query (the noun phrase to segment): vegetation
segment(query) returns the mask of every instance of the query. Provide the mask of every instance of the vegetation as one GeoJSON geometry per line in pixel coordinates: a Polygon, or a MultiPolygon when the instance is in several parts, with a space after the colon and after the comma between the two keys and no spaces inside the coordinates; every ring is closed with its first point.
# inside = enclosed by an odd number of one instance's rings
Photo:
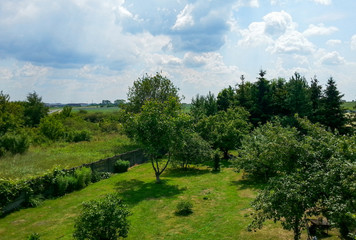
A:
{"type": "MultiPolygon", "coordinates": [[[[246,231],[248,224],[252,221],[250,203],[256,196],[257,191],[264,185],[241,178],[243,174],[237,174],[231,169],[223,168],[219,174],[213,173],[208,168],[194,166],[188,170],[168,169],[162,175],[162,184],[156,184],[152,178],[152,168],[151,163],[146,163],[130,169],[127,173],[114,175],[110,178],[90,185],[86,188],[53,200],[47,200],[39,207],[20,210],[0,219],[1,240],[22,240],[33,232],[38,232],[43,240],[58,239],[72,239],[75,221],[81,211],[82,202],[102,199],[106,194],[117,193],[126,202],[132,215],[128,217],[130,225],[127,239],[212,239],[239,239],[243,240],[252,239],[261,240],[290,239],[294,236],[288,231],[284,230],[279,224],[275,224],[271,221],[267,221],[263,230],[255,232],[246,231]],[[178,202],[189,199],[194,207],[194,213],[185,217],[176,216],[175,213],[178,202]]],[[[334,240],[338,239],[336,230],[331,230],[325,240],[334,240]]],[[[302,237],[306,240],[306,232],[303,230],[302,237]]]]}
{"type": "Polygon", "coordinates": [[[114,167],[115,172],[118,173],[127,172],[129,167],[130,167],[130,163],[129,161],[119,160],[115,162],[114,167]]]}
{"type": "Polygon", "coordinates": [[[73,234],[74,239],[83,240],[89,239],[90,240],[115,240],[121,238],[126,238],[128,233],[129,228],[129,224],[127,218],[130,213],[127,207],[117,195],[111,194],[100,200],[94,200],[87,202],[83,203],[83,208],[79,216],[75,221],[75,230],[73,234]]]}

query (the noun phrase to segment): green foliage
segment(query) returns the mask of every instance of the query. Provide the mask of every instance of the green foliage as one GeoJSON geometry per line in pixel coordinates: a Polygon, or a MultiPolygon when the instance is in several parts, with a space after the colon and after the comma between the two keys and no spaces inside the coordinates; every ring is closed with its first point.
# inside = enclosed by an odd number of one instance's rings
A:
{"type": "Polygon", "coordinates": [[[61,121],[56,118],[52,116],[50,116],[42,119],[39,125],[39,129],[41,133],[49,139],[54,141],[62,139],[64,136],[65,129],[61,121]]]}
{"type": "Polygon", "coordinates": [[[175,99],[179,103],[178,90],[179,90],[168,78],[164,77],[159,73],[155,73],[157,74],[154,76],[145,75],[134,82],[133,86],[129,88],[128,97],[128,102],[125,106],[125,108],[128,112],[132,112],[136,113],[140,112],[143,105],[148,101],[156,101],[160,103],[166,102],[171,99],[175,99]]]}
{"type": "Polygon", "coordinates": [[[6,135],[0,136],[0,157],[6,153],[6,152],[10,152],[12,154],[21,154],[25,153],[28,149],[30,144],[29,140],[27,136],[23,134],[19,134],[8,133],[4,134],[6,135]]]}
{"type": "Polygon", "coordinates": [[[44,106],[46,105],[42,102],[42,98],[38,96],[39,95],[35,92],[31,93],[28,93],[27,100],[24,104],[24,110],[25,124],[28,126],[32,127],[37,126],[40,122],[40,120],[46,116],[47,116],[49,107],[44,106]]]}
{"type": "Polygon", "coordinates": [[[40,240],[40,235],[37,233],[33,233],[29,235],[27,239],[28,240],[40,240]]]}
{"type": "Polygon", "coordinates": [[[76,189],[81,189],[87,186],[91,181],[92,176],[92,172],[90,168],[83,167],[75,170],[74,175],[76,179],[77,182],[76,189]]]}
{"type": "Polygon", "coordinates": [[[129,167],[130,167],[130,162],[128,161],[121,160],[117,160],[114,165],[114,171],[117,173],[127,172],[129,167]]]}
{"type": "Polygon", "coordinates": [[[67,118],[71,116],[72,111],[72,107],[70,106],[64,106],[61,112],[60,111],[60,115],[64,118],[67,118]]]}
{"type": "Polygon", "coordinates": [[[83,203],[82,208],[83,206],[80,216],[76,219],[74,228],[75,228],[73,235],[74,238],[80,240],[90,239],[91,240],[115,240],[121,237],[126,238],[128,233],[129,228],[129,224],[127,218],[130,214],[128,208],[118,196],[119,195],[109,194],[104,198],[100,200],[96,201],[91,201],[83,203]]]}
{"type": "Polygon", "coordinates": [[[236,106],[236,100],[235,93],[234,89],[230,86],[229,87],[224,89],[220,91],[217,97],[217,101],[216,102],[218,111],[225,111],[230,108],[232,108],[236,106]]]}
{"type": "Polygon", "coordinates": [[[176,208],[176,212],[175,210],[176,215],[185,216],[189,215],[189,214],[193,213],[193,209],[192,211],[193,206],[192,202],[187,200],[180,200],[177,205],[176,208]]]}
{"type": "Polygon", "coordinates": [[[238,157],[232,161],[235,167],[240,170],[241,169],[252,177],[259,179],[263,178],[266,180],[280,172],[289,172],[294,170],[295,164],[297,164],[296,159],[298,157],[300,145],[298,141],[298,132],[293,128],[284,128],[278,123],[269,123],[269,122],[257,128],[250,134],[245,136],[242,142],[242,146],[238,151],[238,157]]]}
{"type": "Polygon", "coordinates": [[[244,135],[248,133],[251,126],[248,120],[249,113],[242,108],[238,108],[234,109],[229,109],[226,111],[220,111],[215,115],[201,119],[197,124],[196,128],[198,133],[216,149],[220,149],[224,153],[224,157],[228,159],[228,150],[237,148],[241,145],[241,141],[244,135]]]}
{"type": "Polygon", "coordinates": [[[172,152],[172,159],[173,163],[177,163],[183,168],[187,168],[191,164],[197,164],[205,162],[210,162],[212,159],[213,151],[210,145],[196,133],[188,130],[189,131],[183,131],[181,137],[176,143],[172,152]]]}
{"type": "Polygon", "coordinates": [[[217,101],[214,95],[210,92],[205,96],[200,96],[199,94],[194,98],[192,99],[190,112],[194,119],[198,120],[202,118],[202,117],[214,115],[217,113],[218,109],[217,101]]]}
{"type": "Polygon", "coordinates": [[[69,142],[73,142],[90,141],[91,139],[91,135],[90,131],[86,130],[80,130],[78,131],[71,131],[66,133],[66,140],[69,142]]]}

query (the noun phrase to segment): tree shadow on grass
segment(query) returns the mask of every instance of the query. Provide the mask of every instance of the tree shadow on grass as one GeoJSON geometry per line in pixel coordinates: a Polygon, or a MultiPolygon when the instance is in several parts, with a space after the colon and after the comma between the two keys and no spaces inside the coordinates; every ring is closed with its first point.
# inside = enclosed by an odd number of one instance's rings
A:
{"type": "Polygon", "coordinates": [[[162,182],[158,184],[154,182],[145,182],[134,179],[129,180],[121,181],[116,184],[116,189],[126,203],[130,205],[134,205],[144,200],[152,199],[167,198],[180,194],[186,189],[184,188],[180,188],[176,185],[169,185],[166,181],[162,180],[162,182]]]}
{"type": "Polygon", "coordinates": [[[208,169],[202,169],[196,168],[190,167],[192,168],[177,168],[167,169],[163,174],[163,176],[168,177],[187,177],[200,175],[209,173],[212,172],[208,169]]]}
{"type": "Polygon", "coordinates": [[[267,184],[267,183],[257,180],[248,178],[246,179],[242,179],[235,181],[231,181],[231,184],[237,186],[237,189],[240,190],[251,189],[256,190],[260,190],[264,189],[264,188],[267,184]]]}

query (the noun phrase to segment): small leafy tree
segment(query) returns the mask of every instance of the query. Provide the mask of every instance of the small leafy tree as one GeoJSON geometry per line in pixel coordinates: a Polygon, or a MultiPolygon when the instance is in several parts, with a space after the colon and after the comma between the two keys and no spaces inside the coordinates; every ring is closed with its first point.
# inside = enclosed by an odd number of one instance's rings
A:
{"type": "Polygon", "coordinates": [[[156,101],[162,103],[170,99],[174,99],[179,102],[178,91],[179,89],[167,78],[163,76],[159,73],[155,73],[157,74],[154,76],[145,75],[134,82],[133,86],[129,88],[129,91],[127,95],[128,99],[128,103],[124,106],[127,111],[136,113],[140,112],[142,107],[146,101],[156,101]]]}
{"type": "Polygon", "coordinates": [[[28,93],[27,100],[24,104],[24,113],[26,126],[27,125],[31,127],[37,126],[40,122],[40,120],[48,114],[48,110],[49,108],[42,102],[42,98],[35,92],[31,93],[28,93]]]}
{"type": "Polygon", "coordinates": [[[130,214],[128,208],[118,196],[114,194],[109,194],[104,198],[99,200],[87,202],[83,203],[83,207],[81,212],[79,216],[75,222],[73,237],[78,240],[115,240],[121,237],[126,238],[128,233],[129,228],[129,224],[127,218],[130,214]]]}
{"type": "Polygon", "coordinates": [[[201,138],[197,133],[187,130],[183,132],[182,137],[175,146],[172,151],[172,157],[173,161],[181,165],[182,168],[187,168],[189,164],[196,164],[204,162],[211,161],[212,159],[213,151],[210,146],[208,142],[201,138]]]}
{"type": "Polygon", "coordinates": [[[251,126],[248,120],[249,115],[247,111],[242,108],[236,108],[234,109],[229,109],[226,111],[220,111],[215,115],[201,119],[197,124],[197,132],[216,149],[220,149],[224,154],[224,158],[227,159],[228,157],[228,150],[235,149],[241,145],[242,137],[248,133],[251,126]]]}

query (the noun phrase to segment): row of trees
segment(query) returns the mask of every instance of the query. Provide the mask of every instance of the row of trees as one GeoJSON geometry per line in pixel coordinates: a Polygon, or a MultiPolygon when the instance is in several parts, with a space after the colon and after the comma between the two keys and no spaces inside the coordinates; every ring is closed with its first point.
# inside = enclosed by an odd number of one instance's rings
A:
{"type": "Polygon", "coordinates": [[[265,78],[266,72],[261,70],[256,82],[252,83],[245,80],[244,76],[240,77],[241,82],[234,88],[230,86],[220,91],[216,99],[211,93],[205,96],[197,96],[192,99],[192,105],[191,112],[196,119],[206,116],[214,115],[219,111],[238,106],[242,107],[250,113],[250,121],[255,126],[261,123],[263,124],[277,116],[282,118],[286,124],[291,125],[295,124],[294,114],[299,114],[300,117],[306,117],[314,123],[318,122],[328,127],[333,131],[337,131],[343,134],[351,130],[346,127],[347,119],[342,108],[342,99],[343,95],[338,91],[335,81],[331,76],[328,81],[324,91],[315,76],[309,84],[304,77],[296,72],[288,81],[282,78],[268,80],[265,78]]]}

